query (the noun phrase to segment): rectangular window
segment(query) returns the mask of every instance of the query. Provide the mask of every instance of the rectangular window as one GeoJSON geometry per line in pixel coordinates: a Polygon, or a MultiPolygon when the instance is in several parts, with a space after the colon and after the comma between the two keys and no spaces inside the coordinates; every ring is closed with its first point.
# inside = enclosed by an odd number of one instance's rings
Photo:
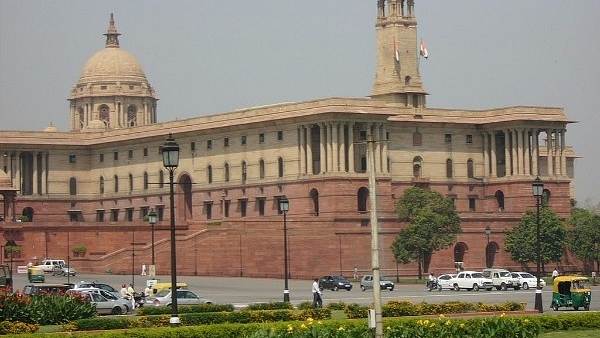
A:
{"type": "Polygon", "coordinates": [[[224,139],[224,147],[228,147],[229,145],[229,138],[227,137],[225,138],[224,139]]]}
{"type": "Polygon", "coordinates": [[[101,153],[99,155],[99,162],[104,162],[104,155],[105,154],[101,153]]]}
{"type": "Polygon", "coordinates": [[[128,157],[129,159],[133,159],[133,150],[129,149],[131,150],[128,150],[128,157]]]}
{"type": "Polygon", "coordinates": [[[102,90],[107,90],[107,86],[105,85],[103,85],[99,88],[102,90]]]}
{"type": "Polygon", "coordinates": [[[156,207],[157,217],[157,221],[164,221],[164,205],[157,205],[156,207]]]}
{"type": "Polygon", "coordinates": [[[113,158],[116,162],[118,160],[119,156],[118,157],[119,153],[116,151],[114,152],[113,153],[113,158]]]}
{"type": "Polygon", "coordinates": [[[143,156],[146,157],[148,156],[148,148],[143,148],[143,156]]]}
{"type": "Polygon", "coordinates": [[[191,151],[195,151],[196,150],[196,146],[195,142],[192,141],[190,145],[191,151]]]}
{"type": "Polygon", "coordinates": [[[259,136],[259,143],[264,143],[265,141],[265,135],[264,133],[260,133],[259,136]]]}
{"type": "Polygon", "coordinates": [[[104,210],[96,210],[96,221],[99,222],[104,222],[104,218],[105,212],[104,210]]]}
{"type": "Polygon", "coordinates": [[[70,154],[69,157],[69,163],[76,163],[76,155],[74,154],[70,154]]]}
{"type": "Polygon", "coordinates": [[[476,198],[474,197],[469,197],[469,211],[476,211],[476,198]]]}
{"type": "Polygon", "coordinates": [[[125,211],[125,213],[126,221],[131,222],[133,221],[133,215],[134,209],[132,208],[127,208],[125,211]]]}
{"type": "Polygon", "coordinates": [[[414,132],[416,133],[413,133],[413,146],[421,146],[422,144],[422,134],[418,132],[414,132]]]}
{"type": "Polygon", "coordinates": [[[466,137],[466,142],[467,144],[471,144],[473,141],[473,136],[471,134],[467,134],[466,137]]]}
{"type": "Polygon", "coordinates": [[[452,138],[451,134],[445,134],[445,141],[446,143],[450,143],[452,142],[452,138]]]}
{"type": "Polygon", "coordinates": [[[111,215],[110,222],[118,222],[119,209],[111,209],[111,215]]]}
{"type": "Polygon", "coordinates": [[[278,131],[277,134],[277,140],[279,141],[283,140],[283,131],[278,131]]]}
{"type": "Polygon", "coordinates": [[[231,201],[228,200],[224,201],[224,217],[229,217],[230,202],[231,201]]]}
{"type": "Polygon", "coordinates": [[[212,219],[212,202],[207,202],[209,203],[205,203],[206,212],[206,216],[208,220],[212,219]]]}
{"type": "Polygon", "coordinates": [[[361,130],[359,133],[359,140],[362,141],[366,141],[367,139],[367,132],[365,130],[361,130]]]}
{"type": "Polygon", "coordinates": [[[240,200],[239,203],[240,203],[240,207],[241,217],[246,217],[247,209],[247,200],[240,200]]]}
{"type": "Polygon", "coordinates": [[[260,216],[264,216],[265,214],[265,199],[263,198],[257,200],[258,204],[258,212],[260,216]]]}
{"type": "Polygon", "coordinates": [[[212,140],[207,140],[207,150],[211,150],[212,148],[212,140]]]}
{"type": "Polygon", "coordinates": [[[149,212],[149,208],[148,206],[144,206],[140,208],[140,219],[146,221],[146,214],[147,216],[149,212]]]}
{"type": "Polygon", "coordinates": [[[246,145],[247,141],[247,139],[245,135],[241,137],[241,145],[246,145]]]}
{"type": "Polygon", "coordinates": [[[134,90],[134,86],[132,85],[130,85],[129,88],[129,90],[134,90]]]}

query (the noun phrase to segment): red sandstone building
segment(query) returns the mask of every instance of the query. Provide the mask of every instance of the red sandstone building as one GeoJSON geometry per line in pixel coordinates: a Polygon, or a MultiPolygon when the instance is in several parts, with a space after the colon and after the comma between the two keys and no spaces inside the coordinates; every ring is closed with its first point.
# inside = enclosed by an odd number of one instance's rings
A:
{"type": "MultiPolygon", "coordinates": [[[[157,274],[170,274],[169,207],[168,173],[163,166],[160,150],[169,132],[180,146],[180,163],[175,172],[175,214],[178,274],[283,278],[283,216],[277,204],[283,196],[291,202],[287,217],[290,277],[309,278],[324,274],[351,275],[355,267],[362,276],[371,270],[370,204],[365,139],[374,138],[377,212],[382,273],[386,275],[416,276],[417,264],[397,265],[388,247],[405,224],[396,221],[393,204],[406,188],[416,185],[433,189],[454,200],[462,221],[462,231],[453,247],[433,254],[429,270],[438,272],[453,271],[456,261],[474,271],[489,266],[517,268],[504,250],[503,230],[513,227],[527,210],[535,207],[531,184],[537,175],[543,180],[550,208],[567,218],[573,193],[574,152],[566,145],[565,132],[569,121],[562,108],[521,106],[475,111],[427,108],[426,93],[419,72],[419,50],[414,0],[390,0],[377,2],[376,33],[376,74],[371,98],[331,98],[250,108],[230,113],[157,123],[157,98],[136,58],[120,47],[119,34],[111,16],[105,47],[86,62],[69,98],[71,130],[63,133],[51,127],[41,132],[0,131],[0,189],[4,215],[0,228],[4,246],[21,248],[11,256],[15,266],[46,257],[67,259],[81,272],[129,274],[150,262],[154,245],[157,274]],[[153,208],[158,213],[154,244],[146,215],[153,208]]],[[[3,248],[2,259],[7,262],[11,255],[3,248]]]]}

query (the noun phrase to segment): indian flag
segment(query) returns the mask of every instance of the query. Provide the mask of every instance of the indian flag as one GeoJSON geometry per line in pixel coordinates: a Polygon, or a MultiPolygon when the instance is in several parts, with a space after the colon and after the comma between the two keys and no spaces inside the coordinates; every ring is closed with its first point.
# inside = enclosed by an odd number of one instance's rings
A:
{"type": "Polygon", "coordinates": [[[421,39],[420,48],[420,55],[425,58],[427,59],[428,57],[428,53],[426,45],[423,39],[421,39]]]}

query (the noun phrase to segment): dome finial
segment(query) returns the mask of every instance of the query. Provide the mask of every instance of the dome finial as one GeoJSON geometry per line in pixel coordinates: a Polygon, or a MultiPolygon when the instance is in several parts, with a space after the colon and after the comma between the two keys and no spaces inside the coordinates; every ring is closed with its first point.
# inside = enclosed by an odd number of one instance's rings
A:
{"type": "Polygon", "coordinates": [[[106,39],[106,47],[109,48],[119,48],[119,45],[118,36],[121,35],[117,30],[114,24],[114,20],[113,13],[111,13],[108,31],[104,34],[107,38],[106,39]]]}

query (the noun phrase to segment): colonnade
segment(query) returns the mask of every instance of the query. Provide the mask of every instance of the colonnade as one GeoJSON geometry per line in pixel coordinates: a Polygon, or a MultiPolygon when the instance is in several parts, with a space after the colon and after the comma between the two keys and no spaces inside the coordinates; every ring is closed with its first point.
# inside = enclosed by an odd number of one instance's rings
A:
{"type": "MultiPolygon", "coordinates": [[[[96,105],[95,111],[92,103],[85,103],[79,107],[82,111],[81,116],[75,104],[71,104],[71,130],[78,131],[86,129],[90,122],[94,120],[99,120],[99,114],[97,110],[102,104],[102,103],[96,105]]],[[[110,119],[108,129],[125,128],[129,126],[128,121],[127,110],[123,108],[123,104],[119,101],[115,101],[112,105],[113,109],[110,114],[110,119]]],[[[136,126],[149,125],[155,123],[156,107],[146,102],[141,102],[141,109],[136,110],[136,126]]]]}
{"type": "Polygon", "coordinates": [[[567,170],[565,136],[566,129],[540,128],[509,128],[497,130],[487,131],[482,132],[483,140],[484,171],[487,177],[521,176],[519,175],[532,176],[540,175],[549,176],[567,176],[567,170]],[[545,133],[545,147],[540,147],[540,133],[545,133]],[[545,155],[546,161],[540,161],[545,155]]]}
{"type": "Polygon", "coordinates": [[[316,174],[342,172],[350,173],[366,171],[366,147],[366,139],[371,135],[375,141],[376,172],[381,173],[388,172],[387,163],[388,152],[387,133],[384,123],[337,122],[333,121],[298,126],[298,146],[300,174],[316,174]],[[318,137],[314,139],[313,134],[318,130],[318,137]],[[316,160],[314,156],[320,157],[316,160]]]}
{"type": "Polygon", "coordinates": [[[7,173],[11,180],[12,185],[20,192],[20,195],[43,195],[47,194],[47,190],[48,184],[47,180],[48,176],[48,158],[49,154],[47,151],[29,152],[24,152],[17,151],[8,153],[4,160],[4,165],[7,169],[7,173]],[[25,155],[31,156],[31,162],[24,160],[25,155]]]}

